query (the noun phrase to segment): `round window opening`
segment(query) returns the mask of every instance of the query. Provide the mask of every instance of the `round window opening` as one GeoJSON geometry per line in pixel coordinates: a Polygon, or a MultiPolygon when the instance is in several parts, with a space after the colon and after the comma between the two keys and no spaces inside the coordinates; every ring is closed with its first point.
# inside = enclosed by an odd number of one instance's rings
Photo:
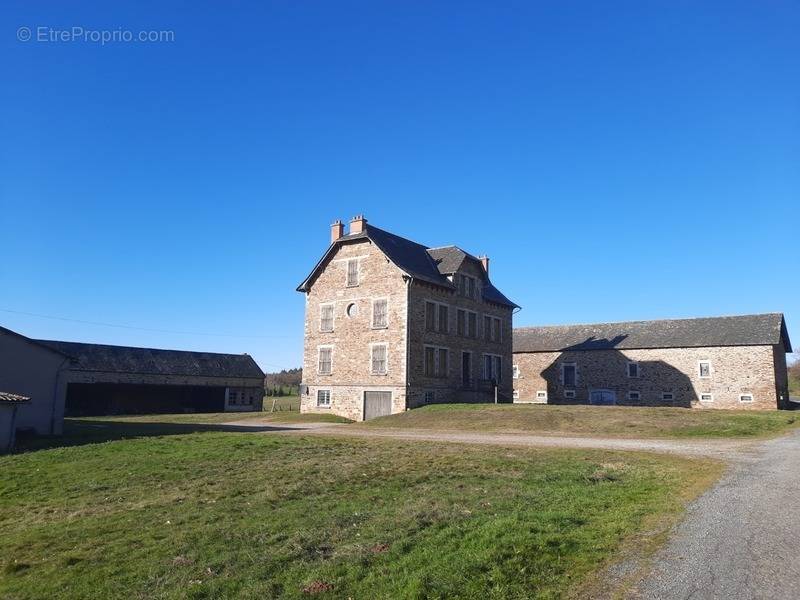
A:
{"type": "Polygon", "coordinates": [[[347,306],[346,312],[347,316],[352,318],[353,317],[357,316],[358,312],[358,308],[357,304],[353,303],[352,303],[347,306]]]}

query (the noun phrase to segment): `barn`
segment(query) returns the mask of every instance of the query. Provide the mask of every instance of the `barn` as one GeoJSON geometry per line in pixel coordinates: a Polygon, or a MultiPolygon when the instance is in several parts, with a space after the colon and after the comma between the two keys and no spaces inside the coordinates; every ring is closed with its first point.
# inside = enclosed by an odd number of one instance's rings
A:
{"type": "Polygon", "coordinates": [[[13,390],[31,399],[18,409],[17,427],[43,434],[61,434],[63,415],[74,416],[190,412],[261,411],[264,391],[264,373],[250,355],[186,351],[34,339],[0,327],[0,389],[13,390]]]}

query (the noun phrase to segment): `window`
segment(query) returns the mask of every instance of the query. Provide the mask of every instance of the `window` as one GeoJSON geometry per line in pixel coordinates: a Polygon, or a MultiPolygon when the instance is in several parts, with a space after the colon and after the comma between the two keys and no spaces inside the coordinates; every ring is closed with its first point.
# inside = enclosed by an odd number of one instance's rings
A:
{"type": "Polygon", "coordinates": [[[739,397],[739,401],[742,403],[752,403],[753,401],[753,395],[751,394],[740,394],[739,397]]]}
{"type": "Polygon", "coordinates": [[[427,331],[435,331],[436,313],[436,304],[430,301],[426,301],[425,306],[425,326],[427,331]]]}
{"type": "Polygon", "coordinates": [[[640,392],[636,391],[629,391],[628,394],[628,400],[637,401],[641,400],[640,399],[640,392]]]}
{"type": "Polygon", "coordinates": [[[449,329],[448,306],[444,304],[440,304],[438,307],[438,319],[437,328],[440,333],[448,333],[449,329]]]}
{"type": "Polygon", "coordinates": [[[548,396],[547,391],[541,390],[543,391],[537,391],[536,394],[536,399],[539,400],[547,400],[548,396]]]}
{"type": "Polygon", "coordinates": [[[466,311],[462,309],[457,309],[457,334],[464,337],[465,333],[466,311]]]}
{"type": "Polygon", "coordinates": [[[500,383],[502,376],[502,357],[496,355],[484,354],[483,357],[483,379],[489,381],[493,380],[500,383]]]}
{"type": "Polygon", "coordinates": [[[502,342],[502,324],[501,319],[497,318],[493,318],[493,341],[498,342],[502,342]]]}
{"type": "Polygon", "coordinates": [[[433,346],[425,346],[425,359],[424,372],[427,377],[447,377],[449,364],[449,349],[433,346]]]}
{"type": "Polygon", "coordinates": [[[476,289],[477,287],[475,278],[461,274],[457,274],[457,283],[458,295],[474,299],[476,296],[476,289]]]}
{"type": "Polygon", "coordinates": [[[512,378],[514,379],[518,379],[520,374],[520,370],[518,365],[514,364],[512,368],[512,378]]]}
{"type": "Polygon", "coordinates": [[[631,361],[627,363],[627,376],[630,378],[639,378],[639,366],[638,362],[631,361]]]}
{"type": "Polygon", "coordinates": [[[477,338],[477,313],[469,312],[468,315],[468,337],[473,338],[477,338]]]}
{"type": "Polygon", "coordinates": [[[229,396],[228,396],[230,405],[231,404],[237,404],[238,400],[238,392],[236,391],[229,390],[229,396]]]}
{"type": "Polygon", "coordinates": [[[444,348],[438,348],[438,357],[437,372],[438,376],[443,377],[447,377],[448,373],[448,350],[444,348]]]}
{"type": "Polygon", "coordinates": [[[435,401],[435,391],[425,391],[424,394],[424,402],[427,403],[434,403],[435,401]]]}
{"type": "Polygon", "coordinates": [[[322,304],[320,307],[320,332],[330,332],[334,331],[334,304],[322,304]]]}
{"type": "Polygon", "coordinates": [[[473,277],[468,277],[468,297],[472,299],[476,298],[476,281],[473,277]]]}
{"type": "Polygon", "coordinates": [[[386,344],[373,344],[371,347],[371,370],[372,374],[383,375],[387,373],[387,354],[388,350],[386,344]]]}
{"type": "Polygon", "coordinates": [[[349,318],[353,318],[357,316],[358,314],[358,305],[355,303],[351,303],[347,306],[346,311],[346,313],[349,318]]]}
{"type": "Polygon", "coordinates": [[[576,365],[573,363],[563,363],[561,367],[562,369],[562,382],[564,386],[568,387],[572,387],[576,385],[576,365]]]}
{"type": "Polygon", "coordinates": [[[352,259],[347,261],[347,272],[346,285],[350,287],[359,286],[359,278],[358,259],[352,259]]]}
{"type": "Polygon", "coordinates": [[[318,374],[331,374],[332,370],[332,347],[319,347],[318,374]]]}
{"type": "Polygon", "coordinates": [[[711,365],[710,361],[699,361],[699,377],[704,378],[709,378],[711,375],[711,365]]]}
{"type": "Polygon", "coordinates": [[[330,407],[331,399],[330,394],[330,390],[317,390],[317,407],[330,407]]]}
{"type": "Polygon", "coordinates": [[[565,390],[564,392],[564,396],[565,398],[574,399],[576,396],[575,390],[565,390]]]}
{"type": "Polygon", "coordinates": [[[671,392],[666,392],[662,393],[662,400],[665,401],[673,401],[674,399],[674,394],[671,392]]]}
{"type": "Polygon", "coordinates": [[[388,299],[378,299],[373,301],[373,311],[372,328],[384,328],[388,327],[388,299]]]}
{"type": "Polygon", "coordinates": [[[487,341],[491,341],[492,337],[492,318],[488,315],[484,315],[483,323],[484,331],[484,339],[487,341]]]}
{"type": "Polygon", "coordinates": [[[519,400],[519,390],[515,389],[512,392],[512,399],[515,400],[519,400]]]}
{"type": "Polygon", "coordinates": [[[713,395],[709,393],[704,393],[700,394],[700,402],[713,402],[713,395]]]}
{"type": "Polygon", "coordinates": [[[424,350],[425,363],[424,366],[424,375],[431,377],[435,375],[435,348],[430,346],[426,346],[424,350]]]}

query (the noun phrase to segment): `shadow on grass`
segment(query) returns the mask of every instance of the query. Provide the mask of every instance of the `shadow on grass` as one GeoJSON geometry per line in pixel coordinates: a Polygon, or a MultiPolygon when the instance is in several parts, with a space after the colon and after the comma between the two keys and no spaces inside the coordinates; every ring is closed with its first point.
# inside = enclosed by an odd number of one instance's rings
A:
{"type": "Polygon", "coordinates": [[[250,426],[240,425],[185,423],[130,422],[70,418],[64,420],[64,433],[59,436],[42,436],[31,434],[19,434],[16,441],[15,453],[63,447],[93,444],[125,439],[160,436],[182,435],[212,432],[234,432],[244,433],[289,431],[297,428],[278,425],[256,425],[250,426]]]}

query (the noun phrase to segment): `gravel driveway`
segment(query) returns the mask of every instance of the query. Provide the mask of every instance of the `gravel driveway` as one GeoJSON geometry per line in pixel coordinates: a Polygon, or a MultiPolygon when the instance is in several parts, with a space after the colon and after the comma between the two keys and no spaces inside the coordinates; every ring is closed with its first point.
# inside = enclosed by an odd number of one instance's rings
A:
{"type": "Polygon", "coordinates": [[[728,600],[751,599],[783,600],[800,598],[800,479],[797,469],[800,458],[800,430],[787,436],[762,443],[732,462],[728,471],[719,483],[689,506],[684,520],[677,528],[667,545],[656,555],[653,567],[630,594],[632,598],[661,599],[724,599],[728,600]]]}

